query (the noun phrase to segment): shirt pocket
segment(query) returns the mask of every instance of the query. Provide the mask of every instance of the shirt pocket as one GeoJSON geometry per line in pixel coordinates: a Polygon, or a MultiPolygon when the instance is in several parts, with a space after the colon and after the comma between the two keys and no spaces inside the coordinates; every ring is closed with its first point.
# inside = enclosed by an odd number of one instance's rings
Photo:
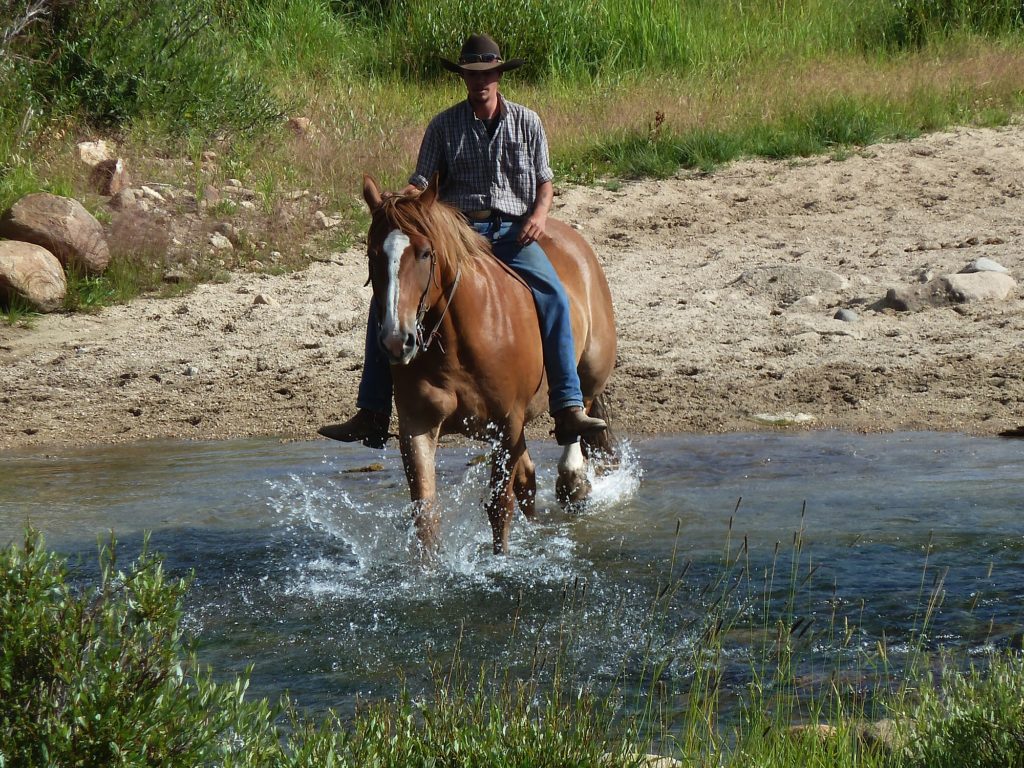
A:
{"type": "Polygon", "coordinates": [[[503,151],[501,161],[502,168],[508,174],[515,177],[520,177],[524,174],[528,174],[531,170],[528,148],[525,143],[517,141],[506,142],[503,151]]]}

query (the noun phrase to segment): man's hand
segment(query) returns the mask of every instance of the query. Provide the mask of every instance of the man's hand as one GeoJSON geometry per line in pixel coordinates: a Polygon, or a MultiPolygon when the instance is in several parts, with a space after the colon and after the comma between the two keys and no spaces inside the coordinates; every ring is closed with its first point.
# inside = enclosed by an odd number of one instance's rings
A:
{"type": "Polygon", "coordinates": [[[537,196],[532,211],[524,222],[517,240],[522,245],[528,245],[542,238],[546,233],[546,225],[548,214],[553,198],[553,186],[551,181],[545,181],[538,185],[537,196]]]}
{"type": "Polygon", "coordinates": [[[522,245],[528,245],[542,238],[546,233],[546,228],[547,214],[535,210],[526,220],[523,224],[517,240],[522,245]]]}

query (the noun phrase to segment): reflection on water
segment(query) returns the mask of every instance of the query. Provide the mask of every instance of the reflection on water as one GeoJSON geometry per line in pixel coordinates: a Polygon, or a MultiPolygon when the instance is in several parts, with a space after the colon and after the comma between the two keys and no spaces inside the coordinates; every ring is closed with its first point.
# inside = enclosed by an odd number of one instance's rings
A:
{"type": "MultiPolygon", "coordinates": [[[[1006,643],[1021,633],[1024,586],[1024,472],[1018,443],[953,435],[915,434],[871,436],[813,433],[668,438],[635,442],[619,470],[595,479],[596,503],[582,515],[565,515],[553,501],[555,446],[531,445],[539,466],[538,523],[515,522],[510,557],[490,556],[490,533],[480,502],[486,486],[486,467],[472,463],[476,450],[444,448],[440,473],[444,510],[442,556],[431,568],[418,567],[413,556],[405,483],[396,450],[383,453],[383,472],[358,472],[382,456],[357,446],[263,441],[150,444],[56,455],[0,454],[0,542],[17,538],[27,521],[44,532],[51,547],[94,562],[97,541],[115,530],[125,559],[137,551],[145,530],[173,573],[196,572],[186,622],[200,640],[201,657],[225,675],[254,664],[253,689],[271,697],[287,689],[306,707],[350,707],[354,696],[394,692],[400,669],[413,684],[425,676],[427,660],[446,658],[460,641],[464,658],[522,671],[560,644],[581,672],[598,686],[624,673],[627,685],[638,684],[644,658],[654,653],[677,659],[665,669],[665,680],[685,677],[687,654],[702,626],[725,560],[739,553],[748,581],[731,595],[735,611],[779,609],[790,599],[795,613],[818,628],[850,622],[853,646],[871,649],[883,634],[895,651],[917,626],[932,583],[941,578],[945,597],[928,641],[971,648],[1006,643]],[[678,590],[655,607],[657,591],[687,568],[678,590]],[[795,555],[800,588],[795,596],[789,571],[795,555]],[[803,531],[798,553],[793,544],[796,530],[803,531]]],[[[749,632],[735,632],[727,641],[723,675],[740,680],[749,632]]],[[[836,652],[835,638],[815,633],[813,655],[824,660],[836,652]]]]}

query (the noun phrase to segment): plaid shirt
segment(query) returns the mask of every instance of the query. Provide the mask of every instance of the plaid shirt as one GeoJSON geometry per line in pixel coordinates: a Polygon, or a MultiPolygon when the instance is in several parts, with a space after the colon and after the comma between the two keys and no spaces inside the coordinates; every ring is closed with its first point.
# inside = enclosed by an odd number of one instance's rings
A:
{"type": "Polygon", "coordinates": [[[424,190],[435,172],[440,173],[440,198],[463,211],[493,209],[515,216],[525,216],[532,208],[536,199],[538,186],[554,177],[549,164],[547,140],[539,117],[534,111],[500,97],[500,119],[493,137],[489,136],[485,122],[476,117],[468,100],[455,105],[436,116],[428,125],[420,149],[415,173],[409,182],[424,190]]]}

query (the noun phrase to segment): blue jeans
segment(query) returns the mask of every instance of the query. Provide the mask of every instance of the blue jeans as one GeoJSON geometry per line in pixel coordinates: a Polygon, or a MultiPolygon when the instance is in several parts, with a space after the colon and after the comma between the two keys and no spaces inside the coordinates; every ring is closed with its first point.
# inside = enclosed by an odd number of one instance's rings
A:
{"type": "MultiPolygon", "coordinates": [[[[517,272],[531,289],[539,316],[544,362],[548,377],[549,391],[549,408],[552,413],[567,407],[584,405],[577,369],[567,293],[543,250],[536,242],[522,247],[517,241],[521,226],[519,222],[509,221],[473,222],[474,229],[489,240],[496,257],[517,272]]],[[[390,413],[392,398],[392,385],[389,361],[378,344],[379,324],[375,302],[371,301],[366,337],[363,369],[357,399],[357,407],[390,413]]]]}

